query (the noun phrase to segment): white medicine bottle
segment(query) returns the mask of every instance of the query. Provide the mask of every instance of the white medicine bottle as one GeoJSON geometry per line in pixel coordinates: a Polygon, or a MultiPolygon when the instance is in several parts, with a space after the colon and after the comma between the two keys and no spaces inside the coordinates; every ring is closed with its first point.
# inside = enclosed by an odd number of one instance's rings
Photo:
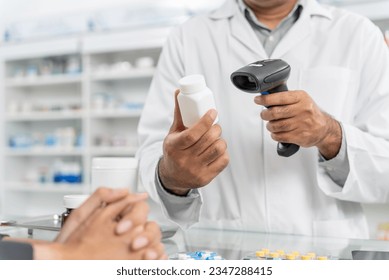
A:
{"type": "MultiPolygon", "coordinates": [[[[189,128],[195,124],[200,118],[206,114],[208,110],[212,109],[216,109],[214,98],[212,91],[207,87],[205,81],[204,76],[200,75],[192,75],[182,78],[179,82],[180,92],[178,96],[178,101],[183,122],[184,126],[189,128]]],[[[217,117],[214,123],[218,123],[218,117],[217,117]]]]}

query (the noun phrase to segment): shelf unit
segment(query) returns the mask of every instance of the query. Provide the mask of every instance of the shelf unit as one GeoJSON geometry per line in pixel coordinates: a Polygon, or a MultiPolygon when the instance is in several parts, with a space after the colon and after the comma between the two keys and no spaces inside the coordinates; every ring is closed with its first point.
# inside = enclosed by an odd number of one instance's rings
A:
{"type": "Polygon", "coordinates": [[[31,183],[9,182],[7,184],[6,191],[13,192],[27,192],[40,193],[38,192],[47,193],[45,192],[52,193],[59,193],[61,194],[66,193],[83,193],[83,191],[87,187],[81,184],[47,184],[31,183]]]}
{"type": "Polygon", "coordinates": [[[81,83],[83,77],[79,76],[57,75],[53,76],[51,76],[32,78],[10,78],[5,80],[5,86],[8,88],[14,88],[33,87],[68,84],[77,84],[81,83]]]}
{"type": "Polygon", "coordinates": [[[81,111],[74,112],[70,111],[64,111],[62,112],[50,112],[28,113],[10,113],[5,115],[5,121],[8,122],[17,122],[38,121],[46,121],[63,120],[82,119],[84,116],[83,112],[81,111]]]}
{"type": "Polygon", "coordinates": [[[53,156],[61,156],[63,157],[68,156],[66,157],[73,156],[82,156],[84,152],[81,148],[45,148],[35,147],[37,148],[15,149],[5,148],[5,156],[10,157],[31,157],[38,156],[42,157],[53,156]]]}
{"type": "Polygon", "coordinates": [[[124,80],[128,80],[144,78],[149,78],[153,76],[155,71],[153,70],[156,70],[152,68],[150,69],[136,69],[124,72],[124,73],[117,74],[119,73],[104,73],[92,74],[91,76],[91,80],[95,82],[102,81],[107,81],[124,80]]]}
{"type": "Polygon", "coordinates": [[[142,109],[161,49],[171,28],[164,27],[144,30],[107,33],[88,34],[80,37],[29,43],[6,45],[0,47],[1,60],[0,75],[3,80],[0,100],[2,104],[1,117],[4,121],[1,125],[2,137],[0,150],[1,156],[1,187],[0,216],[35,216],[63,212],[62,199],[64,194],[90,193],[90,178],[91,158],[101,156],[134,156],[137,149],[137,126],[142,109]],[[28,68],[30,64],[52,59],[78,57],[81,63],[80,72],[70,74],[40,75],[39,72],[29,76],[20,76],[20,68],[28,68]],[[82,167],[82,182],[77,184],[51,183],[52,169],[58,159],[64,162],[75,162],[82,167]],[[81,140],[76,146],[72,137],[71,145],[47,147],[41,143],[35,145],[36,140],[64,127],[72,127],[81,140]],[[18,134],[34,135],[32,145],[17,148],[9,146],[18,134]],[[152,60],[152,64],[140,65],[138,59],[145,57],[152,60]],[[39,170],[45,167],[50,169],[45,175],[43,183],[39,170]],[[59,108],[50,108],[50,104],[57,104],[59,108]],[[76,109],[70,109],[72,104],[78,104],[76,109]]]}

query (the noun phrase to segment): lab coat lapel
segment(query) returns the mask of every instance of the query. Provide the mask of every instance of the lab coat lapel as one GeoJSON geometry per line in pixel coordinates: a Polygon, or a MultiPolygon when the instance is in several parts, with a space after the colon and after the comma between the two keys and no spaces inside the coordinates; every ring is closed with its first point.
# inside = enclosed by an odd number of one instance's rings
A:
{"type": "Polygon", "coordinates": [[[222,7],[209,15],[210,18],[214,20],[229,19],[231,38],[243,46],[247,51],[252,52],[254,56],[260,59],[268,58],[268,56],[254,31],[247,20],[243,14],[240,10],[235,0],[227,0],[222,7]]]}
{"type": "Polygon", "coordinates": [[[311,35],[312,23],[311,17],[316,16],[322,17],[331,20],[332,16],[328,9],[325,8],[315,0],[300,0],[304,7],[299,19],[292,27],[289,31],[276,47],[271,57],[274,58],[280,58],[284,56],[295,47],[300,44],[311,35]]]}
{"type": "Polygon", "coordinates": [[[279,43],[272,53],[271,58],[281,58],[291,50],[310,36],[311,31],[310,16],[306,8],[305,7],[299,19],[291,28],[279,43]]]}
{"type": "Polygon", "coordinates": [[[253,52],[260,58],[269,58],[265,51],[257,36],[247,20],[242,13],[238,10],[234,17],[231,20],[231,36],[245,46],[249,50],[253,52]]]}

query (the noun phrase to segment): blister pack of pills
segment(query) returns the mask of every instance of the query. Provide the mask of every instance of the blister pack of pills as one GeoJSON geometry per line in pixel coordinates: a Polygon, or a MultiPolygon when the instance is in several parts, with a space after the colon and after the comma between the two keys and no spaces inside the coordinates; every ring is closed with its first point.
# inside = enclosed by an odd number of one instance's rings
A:
{"type": "Polygon", "coordinates": [[[207,251],[197,251],[193,252],[182,252],[174,254],[170,256],[169,255],[169,259],[174,260],[223,260],[224,258],[216,253],[217,252],[207,251]]]}

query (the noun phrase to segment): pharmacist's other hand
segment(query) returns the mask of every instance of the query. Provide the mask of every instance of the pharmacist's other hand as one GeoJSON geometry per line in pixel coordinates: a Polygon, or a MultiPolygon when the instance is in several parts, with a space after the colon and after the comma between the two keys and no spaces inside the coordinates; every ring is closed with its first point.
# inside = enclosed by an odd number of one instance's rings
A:
{"type": "Polygon", "coordinates": [[[49,245],[39,245],[34,246],[34,258],[37,259],[134,259],[166,259],[164,252],[164,247],[161,242],[161,233],[159,227],[153,222],[147,222],[132,229],[120,235],[116,233],[116,229],[120,220],[121,215],[133,204],[133,199],[128,195],[121,199],[96,209],[88,219],[88,221],[84,223],[73,232],[64,243],[53,243],[49,245]]]}
{"type": "Polygon", "coordinates": [[[225,140],[221,138],[222,131],[219,124],[213,125],[218,113],[213,109],[209,110],[192,128],[186,128],[183,123],[177,99],[178,89],[175,93],[175,105],[174,120],[169,132],[164,141],[163,146],[163,156],[159,163],[158,171],[161,182],[165,188],[177,195],[185,195],[192,189],[203,187],[213,180],[229,163],[229,157],[225,140]]]}
{"type": "MultiPolygon", "coordinates": [[[[95,211],[99,209],[103,205],[113,203],[118,201],[128,196],[132,203],[129,207],[136,209],[135,213],[140,211],[136,210],[140,207],[144,209],[144,206],[139,206],[138,202],[141,202],[147,199],[147,193],[133,194],[129,194],[128,189],[121,189],[99,188],[77,209],[73,211],[69,217],[55,240],[57,242],[65,242],[69,237],[76,230],[87,222],[89,218],[93,215],[95,211]]],[[[127,208],[125,217],[128,217],[128,210],[127,208]]],[[[147,222],[145,218],[143,222],[147,222]]],[[[147,218],[148,210],[146,216],[147,218]]],[[[136,220],[139,221],[140,219],[136,220]]],[[[138,223],[134,224],[137,225],[138,223]]]]}
{"type": "Polygon", "coordinates": [[[271,133],[272,139],[278,142],[293,143],[305,147],[309,147],[316,146],[320,152],[326,159],[330,159],[336,156],[340,148],[342,140],[342,132],[340,124],[328,114],[320,109],[307,92],[301,90],[289,91],[257,96],[255,98],[255,103],[269,107],[261,112],[261,118],[267,122],[267,128],[271,133]]]}

